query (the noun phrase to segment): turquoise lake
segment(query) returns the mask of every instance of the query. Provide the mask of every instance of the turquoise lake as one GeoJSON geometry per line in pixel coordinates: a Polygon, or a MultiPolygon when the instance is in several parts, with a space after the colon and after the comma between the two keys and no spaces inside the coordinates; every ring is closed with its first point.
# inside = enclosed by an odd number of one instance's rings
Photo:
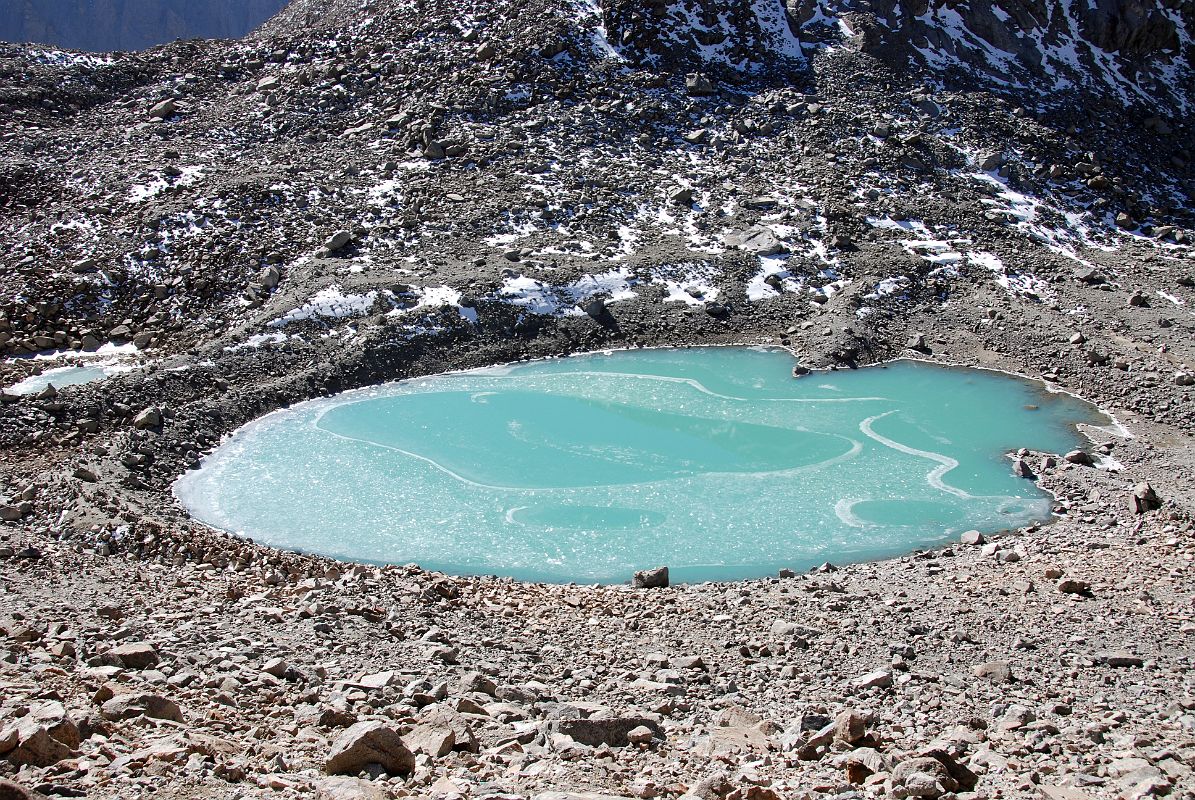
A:
{"type": "Polygon", "coordinates": [[[76,366],[68,366],[49,369],[38,375],[30,376],[9,387],[9,391],[15,394],[23,395],[39,393],[51,384],[57,389],[101,381],[109,377],[113,373],[102,367],[76,366]]]}
{"type": "Polygon", "coordinates": [[[457,574],[494,574],[547,582],[625,582],[636,569],[668,564],[674,582],[762,577],[778,570],[889,557],[954,539],[963,530],[996,531],[1049,519],[1052,500],[1031,481],[1013,477],[1007,453],[1021,447],[1062,453],[1082,444],[1078,424],[1107,425],[1110,420],[1084,401],[1005,374],[902,361],[879,367],[792,377],[793,357],[785,350],[742,347],[704,347],[602,353],[419,378],[318,399],[270,414],[242,428],[174,488],[195,519],[267,544],[364,562],[409,563],[457,574]]]}

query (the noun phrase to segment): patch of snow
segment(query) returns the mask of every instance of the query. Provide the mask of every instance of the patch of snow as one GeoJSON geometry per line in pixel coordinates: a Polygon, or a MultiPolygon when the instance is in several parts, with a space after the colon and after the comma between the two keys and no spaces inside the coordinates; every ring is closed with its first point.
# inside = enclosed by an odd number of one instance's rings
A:
{"type": "Polygon", "coordinates": [[[371,291],[365,294],[344,294],[338,285],[334,285],[322,290],[310,298],[307,303],[268,323],[270,327],[278,328],[295,322],[324,319],[341,319],[366,315],[370,311],[378,297],[378,291],[371,291]]]}

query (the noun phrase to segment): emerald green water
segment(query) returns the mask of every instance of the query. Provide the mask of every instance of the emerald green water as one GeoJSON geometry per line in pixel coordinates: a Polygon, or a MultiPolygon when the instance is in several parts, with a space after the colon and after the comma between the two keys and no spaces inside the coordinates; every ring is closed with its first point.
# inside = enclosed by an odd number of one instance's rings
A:
{"type": "Polygon", "coordinates": [[[667,564],[675,581],[722,580],[770,575],[779,567],[803,568],[890,556],[951,539],[964,529],[994,531],[1049,519],[1051,499],[1032,482],[1012,476],[1006,452],[1022,447],[1063,453],[1081,443],[1076,424],[1109,422],[1090,404],[1004,374],[910,362],[791,378],[793,359],[786,351],[736,347],[646,350],[596,354],[415,379],[312,401],[264,417],[243,428],[175,485],[176,494],[196,519],[268,544],[361,561],[408,563],[459,574],[496,574],[541,581],[622,582],[636,569],[667,564]]]}

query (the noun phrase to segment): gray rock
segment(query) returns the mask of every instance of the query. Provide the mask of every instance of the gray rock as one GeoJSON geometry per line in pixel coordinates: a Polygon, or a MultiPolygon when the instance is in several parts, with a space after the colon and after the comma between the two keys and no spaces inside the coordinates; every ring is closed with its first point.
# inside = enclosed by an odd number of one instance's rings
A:
{"type": "Polygon", "coordinates": [[[173,99],[167,99],[156,104],[149,109],[148,114],[151,118],[166,119],[174,115],[179,107],[173,99]]]}
{"type": "Polygon", "coordinates": [[[1097,664],[1117,668],[1140,667],[1144,665],[1144,659],[1138,656],[1129,653],[1123,652],[1106,651],[1095,654],[1092,659],[1097,664]]]}
{"type": "Polygon", "coordinates": [[[153,407],[149,407],[137,414],[133,421],[135,429],[143,429],[156,428],[161,425],[162,419],[162,415],[160,409],[153,407]]]}
{"type": "Polygon", "coordinates": [[[726,239],[728,244],[759,256],[768,256],[786,252],[787,247],[770,229],[760,226],[756,226],[740,233],[728,235],[726,239]]]}
{"type": "Polygon", "coordinates": [[[691,96],[701,97],[702,96],[710,96],[717,93],[717,89],[714,83],[709,79],[703,75],[696,73],[692,73],[686,76],[685,83],[685,90],[691,96]]]}
{"type": "Polygon", "coordinates": [[[669,570],[667,566],[662,566],[653,569],[643,570],[635,572],[631,584],[633,588],[665,588],[669,586],[669,570]]]}
{"type": "Polygon", "coordinates": [[[336,252],[342,249],[352,242],[353,238],[351,232],[344,230],[340,230],[331,236],[325,243],[325,248],[330,252],[336,252]]]}
{"type": "Polygon", "coordinates": [[[1130,495],[1129,504],[1131,512],[1139,515],[1161,508],[1161,500],[1148,482],[1137,483],[1130,495]]]}
{"type": "Polygon", "coordinates": [[[898,799],[912,797],[927,798],[931,800],[956,791],[959,787],[958,782],[952,777],[944,764],[933,757],[919,757],[903,761],[894,768],[888,780],[888,791],[891,796],[898,799]]]}
{"type": "Polygon", "coordinates": [[[977,530],[964,531],[960,536],[960,543],[971,546],[980,546],[984,544],[986,540],[983,534],[977,530]]]}

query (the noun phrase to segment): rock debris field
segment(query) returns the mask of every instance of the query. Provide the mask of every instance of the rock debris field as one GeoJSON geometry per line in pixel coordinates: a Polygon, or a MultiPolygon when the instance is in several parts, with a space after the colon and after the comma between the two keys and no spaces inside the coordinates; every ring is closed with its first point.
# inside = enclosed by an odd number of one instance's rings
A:
{"type": "Polygon", "coordinates": [[[0,396],[0,798],[390,798],[799,800],[803,798],[1195,798],[1195,290],[1191,3],[1017,1],[975,8],[886,2],[537,0],[478,2],[296,0],[245,40],[181,41],[138,53],[84,53],[0,44],[0,387],[69,365],[101,368],[104,381],[0,396]],[[1010,453],[1009,469],[1054,493],[1055,521],[887,560],[737,582],[658,587],[652,577],[613,586],[547,585],[433,573],[412,565],[368,566],[268,548],[189,521],[169,489],[242,423],[303,400],[403,378],[588,350],[727,343],[788,346],[807,369],[849,369],[903,356],[1011,371],[1095,402],[1119,421],[1073,453],[1010,453]]]}

